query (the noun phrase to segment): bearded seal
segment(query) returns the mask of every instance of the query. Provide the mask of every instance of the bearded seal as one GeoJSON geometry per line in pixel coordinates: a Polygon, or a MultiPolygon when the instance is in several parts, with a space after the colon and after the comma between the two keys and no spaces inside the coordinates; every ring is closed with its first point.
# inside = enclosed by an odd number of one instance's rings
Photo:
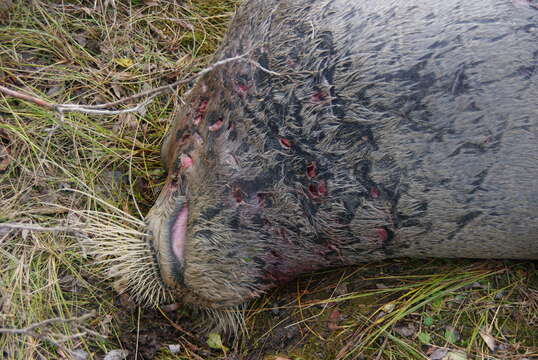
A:
{"type": "Polygon", "coordinates": [[[162,281],[178,300],[209,309],[236,306],[306,272],[388,258],[409,257],[538,259],[538,11],[506,0],[381,1],[329,0],[250,0],[238,9],[223,43],[215,56],[215,62],[247,53],[248,61],[233,61],[217,66],[196,81],[168,132],[162,147],[162,158],[168,174],[163,190],[147,217],[147,229],[162,281]]]}

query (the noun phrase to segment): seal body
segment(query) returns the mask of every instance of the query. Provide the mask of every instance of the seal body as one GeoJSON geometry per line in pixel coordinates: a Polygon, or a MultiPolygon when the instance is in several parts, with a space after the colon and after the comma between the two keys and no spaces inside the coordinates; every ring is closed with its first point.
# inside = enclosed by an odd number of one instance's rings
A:
{"type": "Polygon", "coordinates": [[[200,78],[186,96],[161,150],[168,173],[167,183],[147,219],[163,281],[184,301],[210,307],[237,305],[303,273],[324,268],[395,257],[446,257],[538,259],[538,12],[531,3],[496,0],[391,1],[319,0],[268,1],[254,0],[245,2],[235,15],[224,43],[216,55],[214,63],[246,53],[241,60],[225,62],[200,78]]]}

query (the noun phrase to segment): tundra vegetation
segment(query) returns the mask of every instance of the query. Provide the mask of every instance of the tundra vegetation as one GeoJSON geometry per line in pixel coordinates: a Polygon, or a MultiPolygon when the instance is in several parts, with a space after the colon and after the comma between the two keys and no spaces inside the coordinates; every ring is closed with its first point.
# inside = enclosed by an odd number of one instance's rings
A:
{"type": "MultiPolygon", "coordinates": [[[[62,116],[36,104],[0,93],[0,350],[2,359],[96,359],[114,355],[118,358],[161,359],[529,359],[538,357],[538,273],[534,262],[449,260],[394,260],[320,272],[302,278],[249,304],[244,311],[246,333],[235,336],[211,327],[206,318],[177,303],[153,309],[138,307],[107,275],[107,263],[99,263],[86,252],[83,241],[86,236],[122,236],[147,213],[166,178],[158,157],[160,144],[186,85],[180,85],[171,92],[159,96],[138,112],[110,116],[66,113],[62,116]],[[76,230],[94,220],[104,225],[93,234],[76,230]]],[[[80,1],[0,0],[0,85],[55,103],[100,104],[187,78],[208,65],[239,0],[110,0],[80,1]]],[[[134,99],[119,108],[137,105],[142,99],[134,99]]]]}

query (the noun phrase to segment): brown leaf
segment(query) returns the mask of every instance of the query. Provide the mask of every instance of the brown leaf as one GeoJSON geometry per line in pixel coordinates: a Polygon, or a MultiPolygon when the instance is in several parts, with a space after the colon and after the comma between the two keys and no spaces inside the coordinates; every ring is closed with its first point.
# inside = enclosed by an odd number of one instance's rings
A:
{"type": "Polygon", "coordinates": [[[134,74],[128,71],[119,71],[121,72],[116,72],[112,75],[113,79],[122,81],[126,80],[130,80],[134,78],[134,74]]]}
{"type": "Polygon", "coordinates": [[[396,333],[404,337],[410,337],[414,335],[416,331],[416,330],[413,324],[411,323],[401,326],[395,326],[393,329],[396,333]]]}
{"type": "Polygon", "coordinates": [[[129,352],[128,350],[124,350],[117,349],[109,351],[106,355],[105,354],[104,360],[123,360],[128,358],[129,352]]]}
{"type": "Polygon", "coordinates": [[[462,352],[463,351],[452,350],[448,352],[447,356],[446,356],[441,360],[466,360],[468,359],[466,353],[462,352]]]}
{"type": "MultiPolygon", "coordinates": [[[[436,348],[431,353],[428,358],[430,360],[440,360],[444,358],[447,354],[449,350],[446,348],[436,348]]],[[[434,348],[432,347],[431,347],[432,349],[434,348]]]]}
{"type": "Polygon", "coordinates": [[[456,350],[451,350],[447,348],[437,348],[429,355],[428,359],[431,360],[467,360],[467,356],[464,352],[456,350]]]}
{"type": "Polygon", "coordinates": [[[494,352],[497,348],[497,346],[495,338],[490,335],[489,331],[485,330],[487,329],[483,329],[480,331],[480,335],[482,339],[486,344],[489,349],[494,352]]]}
{"type": "Polygon", "coordinates": [[[338,323],[342,320],[343,316],[341,312],[337,309],[333,309],[328,318],[328,325],[327,325],[330,330],[333,331],[337,330],[339,328],[338,323]]]}

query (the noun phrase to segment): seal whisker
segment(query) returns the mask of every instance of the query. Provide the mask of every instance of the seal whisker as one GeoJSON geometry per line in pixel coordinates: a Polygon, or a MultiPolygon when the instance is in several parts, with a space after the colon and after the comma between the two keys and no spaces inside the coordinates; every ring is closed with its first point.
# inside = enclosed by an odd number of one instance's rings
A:
{"type": "Polygon", "coordinates": [[[165,286],[161,280],[153,252],[144,232],[139,230],[146,223],[133,217],[126,219],[121,216],[97,211],[80,211],[76,212],[85,223],[86,236],[81,242],[87,253],[95,258],[95,264],[108,267],[105,277],[116,279],[114,283],[116,289],[121,293],[126,293],[138,303],[152,307],[173,300],[171,293],[165,286]]]}

